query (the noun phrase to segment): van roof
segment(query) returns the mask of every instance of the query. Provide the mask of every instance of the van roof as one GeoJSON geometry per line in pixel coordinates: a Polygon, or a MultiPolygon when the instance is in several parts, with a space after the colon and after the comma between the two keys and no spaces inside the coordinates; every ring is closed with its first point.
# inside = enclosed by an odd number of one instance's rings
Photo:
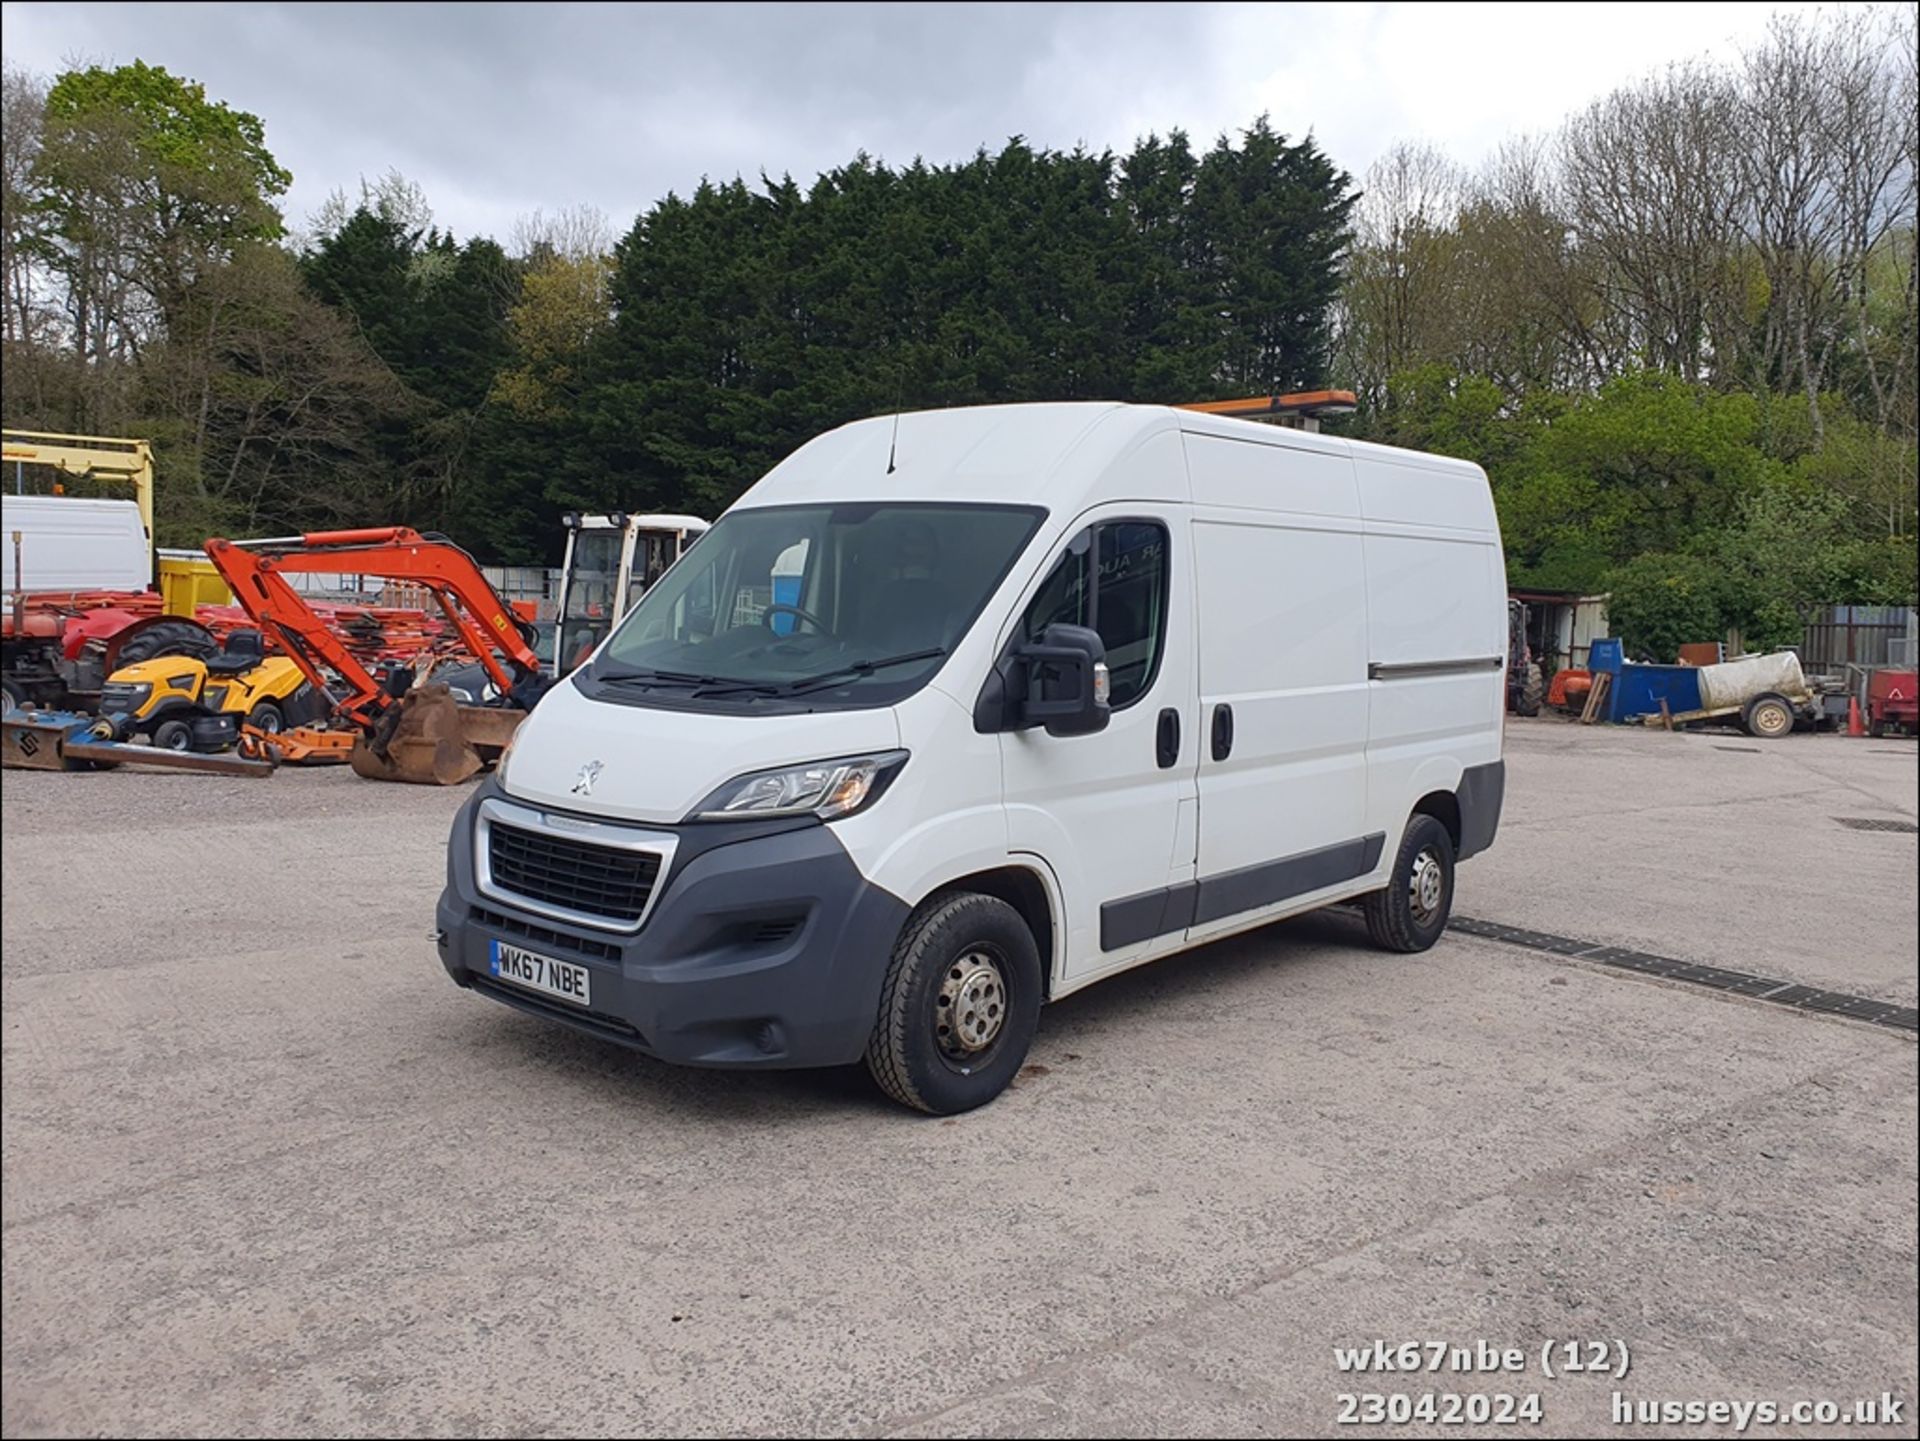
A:
{"type": "Polygon", "coordinates": [[[1369,454],[1390,463],[1475,476],[1483,474],[1471,462],[1170,407],[1101,402],[1057,402],[925,410],[865,418],[820,435],[783,460],[736,503],[740,508],[824,502],[886,500],[1061,504],[1093,483],[1104,465],[1153,433],[1173,429],[1333,454],[1369,454]]]}
{"type": "MultiPolygon", "coordinates": [[[[1037,487],[1050,481],[1088,433],[1110,418],[1128,424],[1127,411],[1139,410],[1143,422],[1148,411],[1115,403],[1047,403],[916,411],[859,420],[814,438],[776,466],[737,503],[742,506],[892,499],[1045,503],[1037,487]]],[[[1155,410],[1159,426],[1170,424],[1170,412],[1155,410]]]]}

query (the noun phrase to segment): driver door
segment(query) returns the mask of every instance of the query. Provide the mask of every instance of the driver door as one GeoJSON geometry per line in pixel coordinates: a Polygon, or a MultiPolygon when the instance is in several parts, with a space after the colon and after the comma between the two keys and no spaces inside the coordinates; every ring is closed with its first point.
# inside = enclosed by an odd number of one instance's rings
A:
{"type": "Polygon", "coordinates": [[[1197,740],[1192,652],[1193,610],[1187,521],[1176,506],[1130,503],[1092,511],[1024,601],[1012,638],[1014,644],[1036,639],[1051,622],[1084,625],[1099,631],[1105,645],[1112,688],[1110,724],[1097,734],[1055,737],[1038,727],[1001,734],[1003,782],[1011,851],[1032,853],[1048,862],[1060,883],[1068,935],[1063,955],[1056,958],[1056,980],[1077,983],[1166,950],[1181,942],[1188,919],[1177,907],[1191,892],[1197,833],[1197,740]]]}

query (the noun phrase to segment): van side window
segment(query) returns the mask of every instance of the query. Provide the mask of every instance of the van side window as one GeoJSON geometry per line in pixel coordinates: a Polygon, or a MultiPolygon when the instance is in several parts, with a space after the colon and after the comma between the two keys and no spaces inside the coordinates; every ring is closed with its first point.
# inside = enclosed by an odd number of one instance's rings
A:
{"type": "Polygon", "coordinates": [[[1062,623],[1089,626],[1099,632],[1106,648],[1113,710],[1123,709],[1151,686],[1165,641],[1168,587],[1167,530],[1157,522],[1127,520],[1099,524],[1077,534],[1030,604],[1022,622],[1023,639],[1036,642],[1050,624],[1062,623]]]}

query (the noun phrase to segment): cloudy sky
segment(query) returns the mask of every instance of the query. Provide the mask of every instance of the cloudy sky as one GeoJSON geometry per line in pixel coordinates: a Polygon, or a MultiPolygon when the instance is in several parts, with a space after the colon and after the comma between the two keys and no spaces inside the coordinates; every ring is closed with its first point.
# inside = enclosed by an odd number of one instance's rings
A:
{"type": "Polygon", "coordinates": [[[1357,175],[1394,140],[1424,137],[1473,162],[1510,134],[1538,131],[1616,83],[1679,58],[1734,55],[1761,35],[1777,4],[1164,4],[890,5],[234,4],[74,4],[8,0],[0,29],[7,61],[50,76],[71,62],[121,63],[138,57],[205,83],[211,95],[264,117],[270,148],[295,177],[287,212],[296,224],[332,191],[394,168],[423,186],[438,218],[459,233],[507,234],[516,215],[590,203],[622,231],[649,202],[701,179],[788,172],[805,179],[863,149],[894,162],[957,159],[1019,133],[1047,147],[1123,147],[1142,132],[1182,127],[1204,141],[1266,110],[1289,136],[1311,130],[1337,161],[1357,175]]]}

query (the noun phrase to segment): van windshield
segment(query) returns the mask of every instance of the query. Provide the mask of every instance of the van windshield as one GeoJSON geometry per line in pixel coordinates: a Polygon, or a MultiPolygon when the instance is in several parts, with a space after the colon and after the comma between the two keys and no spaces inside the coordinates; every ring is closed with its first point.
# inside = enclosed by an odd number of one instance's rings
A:
{"type": "Polygon", "coordinates": [[[731,511],[704,535],[624,619],[583,679],[583,689],[598,698],[647,704],[814,708],[890,703],[923,685],[971,624],[1040,523],[1042,509],[1016,506],[866,502],[731,511]]]}

